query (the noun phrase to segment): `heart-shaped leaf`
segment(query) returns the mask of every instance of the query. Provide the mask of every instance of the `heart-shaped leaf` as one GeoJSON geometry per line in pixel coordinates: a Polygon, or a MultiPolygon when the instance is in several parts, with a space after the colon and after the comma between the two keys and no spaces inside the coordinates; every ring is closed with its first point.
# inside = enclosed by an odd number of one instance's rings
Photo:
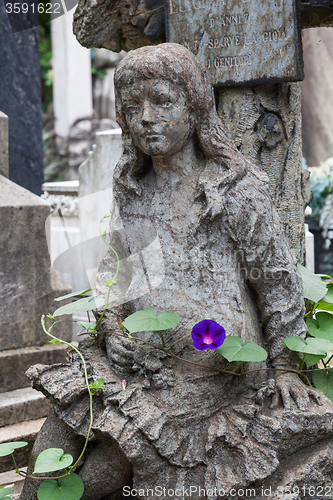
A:
{"type": "Polygon", "coordinates": [[[37,495],[38,500],[78,500],[82,497],[84,490],[84,486],[81,478],[77,474],[71,473],[71,474],[60,479],[56,480],[46,480],[42,482],[38,490],[37,495]]]}
{"type": "Polygon", "coordinates": [[[333,315],[327,312],[321,312],[316,314],[316,319],[309,318],[306,322],[309,334],[316,338],[320,338],[328,340],[333,343],[333,315]]]}
{"type": "Polygon", "coordinates": [[[58,301],[64,300],[71,297],[80,296],[85,296],[85,294],[95,289],[87,289],[82,291],[77,292],[73,292],[69,294],[63,295],[65,296],[58,297],[53,300],[58,301]]]}
{"type": "Polygon", "coordinates": [[[104,299],[101,297],[86,297],[66,305],[59,308],[54,312],[53,316],[60,316],[64,314],[70,314],[89,311],[98,308],[104,304],[104,299]]]}
{"type": "Polygon", "coordinates": [[[34,473],[42,473],[56,471],[64,469],[72,464],[74,458],[69,454],[64,454],[63,450],[58,448],[50,448],[41,452],[38,456],[35,465],[34,473]]]}
{"type": "Polygon", "coordinates": [[[88,331],[94,331],[96,327],[96,323],[94,322],[90,322],[78,321],[79,326],[80,326],[88,331]]]}
{"type": "Polygon", "coordinates": [[[8,495],[13,492],[14,488],[14,485],[8,485],[6,486],[0,486],[0,499],[6,499],[10,500],[12,498],[10,497],[5,495],[8,495]]]}
{"type": "Polygon", "coordinates": [[[257,362],[264,361],[268,355],[265,349],[254,343],[250,341],[244,342],[240,337],[232,336],[227,336],[222,346],[217,349],[218,352],[230,362],[235,361],[253,362],[257,362]]]}
{"type": "Polygon", "coordinates": [[[170,312],[164,312],[158,313],[158,311],[154,309],[150,309],[148,310],[138,311],[131,315],[126,318],[122,323],[125,328],[132,334],[137,332],[152,331],[160,331],[165,330],[171,328],[177,324],[180,319],[178,314],[170,312]]]}
{"type": "Polygon", "coordinates": [[[333,401],[333,369],[324,370],[323,368],[323,370],[313,371],[312,374],[312,379],[314,384],[317,389],[321,390],[324,394],[326,396],[332,401],[333,401]]]}
{"type": "Polygon", "coordinates": [[[323,359],[324,355],[305,354],[304,356],[304,360],[307,367],[308,368],[315,365],[322,359],[323,359]]]}
{"type": "Polygon", "coordinates": [[[317,338],[311,338],[303,339],[296,336],[292,336],[285,339],[284,341],[286,345],[290,350],[304,353],[322,355],[326,355],[328,351],[333,350],[333,343],[332,343],[325,339],[317,338]]]}
{"type": "Polygon", "coordinates": [[[27,442],[23,442],[17,441],[19,442],[9,442],[0,444],[0,457],[11,455],[14,451],[16,449],[21,448],[28,445],[28,443],[27,442]]]}
{"type": "Polygon", "coordinates": [[[303,283],[303,289],[304,297],[316,303],[326,295],[327,289],[326,283],[322,281],[321,277],[305,267],[298,264],[298,268],[301,274],[303,283]]]}

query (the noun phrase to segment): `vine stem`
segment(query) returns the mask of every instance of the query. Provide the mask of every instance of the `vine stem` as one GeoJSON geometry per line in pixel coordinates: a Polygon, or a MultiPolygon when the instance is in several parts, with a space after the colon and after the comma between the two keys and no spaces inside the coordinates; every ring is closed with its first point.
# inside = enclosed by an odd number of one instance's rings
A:
{"type": "Polygon", "coordinates": [[[110,215],[105,215],[100,219],[99,224],[99,232],[101,237],[104,242],[114,254],[116,256],[117,262],[117,266],[115,275],[110,284],[109,287],[106,300],[105,306],[103,311],[96,324],[96,328],[100,326],[99,325],[106,312],[107,307],[108,305],[111,288],[112,284],[115,284],[119,272],[120,264],[120,260],[118,255],[115,249],[106,241],[105,236],[105,232],[102,233],[101,226],[102,221],[106,218],[110,218],[110,215]]]}
{"type": "Polygon", "coordinates": [[[74,465],[70,467],[68,472],[55,479],[58,479],[66,476],[70,474],[71,470],[79,463],[84,454],[87,447],[93,423],[93,407],[92,394],[89,383],[87,369],[85,360],[83,356],[79,350],[74,346],[70,343],[62,340],[58,338],[51,334],[52,329],[56,323],[55,321],[47,331],[46,327],[45,320],[45,315],[42,315],[41,322],[44,332],[53,339],[57,341],[57,343],[62,343],[68,346],[78,353],[82,361],[84,372],[85,381],[89,395],[90,420],[86,439],[82,450],[79,456],[74,465]]]}
{"type": "MultiPolygon", "coordinates": [[[[142,341],[145,344],[162,351],[171,356],[184,362],[203,368],[222,373],[224,373],[240,377],[250,373],[261,371],[278,371],[298,374],[300,373],[296,370],[284,368],[266,368],[268,367],[262,368],[254,369],[243,371],[242,373],[238,373],[209,366],[194,362],[180,357],[169,351],[161,346],[156,345],[137,337],[132,337],[132,340],[142,341]]],[[[128,338],[128,335],[106,330],[107,331],[98,332],[101,334],[106,333],[110,333],[124,338],[128,338]]],[[[311,370],[305,370],[308,371],[313,371],[311,370]]]]}

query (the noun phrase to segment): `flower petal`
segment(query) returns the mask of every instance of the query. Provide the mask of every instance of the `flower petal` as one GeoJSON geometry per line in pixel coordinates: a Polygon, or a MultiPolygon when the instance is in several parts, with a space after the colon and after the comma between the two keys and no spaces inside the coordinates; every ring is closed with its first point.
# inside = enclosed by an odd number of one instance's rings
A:
{"type": "Polygon", "coordinates": [[[226,337],[225,329],[221,325],[214,321],[205,319],[196,324],[193,328],[191,334],[193,342],[194,347],[199,350],[210,349],[216,349],[222,345],[226,337]]]}

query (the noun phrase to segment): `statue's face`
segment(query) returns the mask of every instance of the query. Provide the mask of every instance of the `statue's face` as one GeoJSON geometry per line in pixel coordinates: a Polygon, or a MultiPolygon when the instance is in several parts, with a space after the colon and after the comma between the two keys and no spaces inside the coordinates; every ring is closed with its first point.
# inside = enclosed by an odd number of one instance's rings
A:
{"type": "Polygon", "coordinates": [[[135,82],[128,88],[122,90],[121,95],[127,124],[135,145],[146,154],[155,157],[169,157],[181,151],[192,135],[194,127],[194,120],[188,104],[188,98],[180,88],[170,82],[157,79],[141,80],[135,82]]]}

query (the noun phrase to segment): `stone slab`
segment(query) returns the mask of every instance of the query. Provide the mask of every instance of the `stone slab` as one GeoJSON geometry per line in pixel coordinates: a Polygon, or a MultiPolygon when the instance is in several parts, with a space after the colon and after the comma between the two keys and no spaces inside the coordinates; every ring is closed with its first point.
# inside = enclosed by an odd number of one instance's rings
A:
{"type": "MultiPolygon", "coordinates": [[[[54,298],[69,293],[71,288],[51,267],[47,243],[45,223],[50,211],[50,206],[39,197],[4,177],[0,175],[0,279],[1,283],[0,292],[0,350],[12,349],[34,345],[43,345],[47,341],[40,322],[42,314],[53,313],[59,306],[54,302],[54,298]]],[[[57,329],[56,333],[64,340],[70,340],[72,335],[72,328],[71,323],[62,323],[62,327],[57,329]]]]}
{"type": "MultiPolygon", "coordinates": [[[[9,426],[4,427],[0,429],[0,444],[2,443],[14,441],[24,441],[28,442],[28,446],[15,450],[15,457],[18,467],[23,467],[27,466],[32,448],[33,444],[40,429],[46,419],[44,417],[33,421],[24,422],[9,426]]],[[[4,457],[0,457],[0,472],[5,472],[13,469],[13,464],[11,456],[6,456],[4,457]]]]}
{"type": "Polygon", "coordinates": [[[0,427],[11,425],[16,423],[35,419],[45,417],[48,415],[50,408],[50,403],[43,394],[29,387],[25,388],[19,389],[10,392],[0,393],[0,427]]]}
{"type": "MultiPolygon", "coordinates": [[[[0,486],[12,485],[13,484],[14,485],[14,489],[12,494],[11,495],[12,500],[15,499],[13,495],[20,494],[22,490],[24,482],[24,478],[23,477],[18,475],[15,470],[11,470],[11,471],[0,473],[0,486]]],[[[24,467],[20,469],[23,471],[26,472],[27,468],[28,467],[24,467]]]]}
{"type": "Polygon", "coordinates": [[[65,345],[58,345],[51,344],[43,346],[38,346],[27,348],[23,348],[12,350],[0,351],[0,393],[2,393],[30,386],[29,381],[25,375],[25,371],[31,366],[35,364],[46,364],[63,363],[68,361],[66,356],[67,348],[65,345]]]}
{"type": "Polygon", "coordinates": [[[300,14],[296,0],[240,0],[166,0],[166,35],[167,41],[181,44],[193,52],[204,65],[210,74],[214,85],[260,84],[270,82],[295,81],[304,79],[301,45],[300,14]]]}

